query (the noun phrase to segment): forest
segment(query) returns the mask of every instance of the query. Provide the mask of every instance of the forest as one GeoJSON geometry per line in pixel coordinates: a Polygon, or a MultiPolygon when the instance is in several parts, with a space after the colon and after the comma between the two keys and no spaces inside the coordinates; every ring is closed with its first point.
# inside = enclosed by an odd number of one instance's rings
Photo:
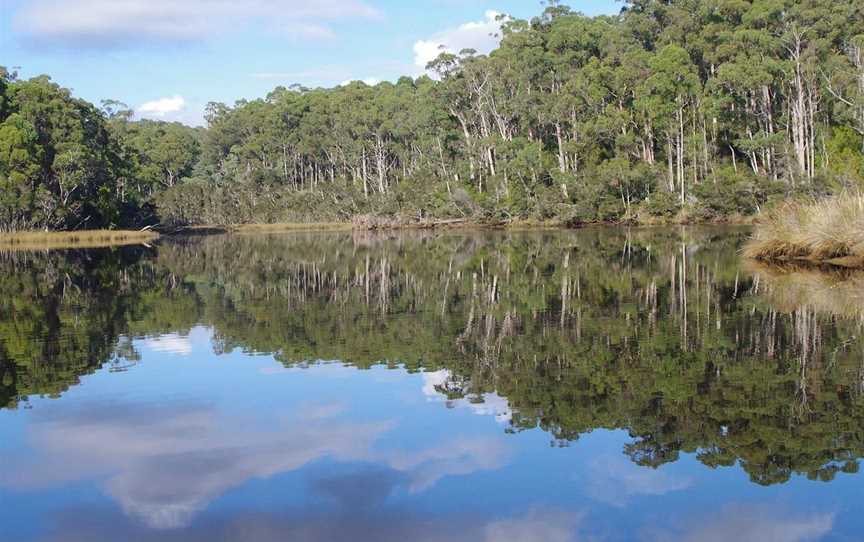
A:
{"type": "Polygon", "coordinates": [[[596,222],[692,222],[741,219],[784,200],[860,190],[864,184],[864,4],[857,0],[626,0],[617,16],[587,17],[553,0],[531,21],[502,18],[501,45],[487,56],[472,50],[443,53],[427,67],[427,75],[369,86],[360,81],[335,88],[279,87],[260,100],[208,104],[204,129],[134,118],[132,110],[117,101],[89,104],[44,76],[23,80],[13,71],[0,68],[0,231],[336,221],[378,216],[401,224],[443,218],[495,223],[526,220],[573,225],[596,222]]]}

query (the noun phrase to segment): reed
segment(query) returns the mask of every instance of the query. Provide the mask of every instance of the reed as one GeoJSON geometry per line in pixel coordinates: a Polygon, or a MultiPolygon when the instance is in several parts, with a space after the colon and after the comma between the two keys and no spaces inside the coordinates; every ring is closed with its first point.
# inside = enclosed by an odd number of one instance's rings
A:
{"type": "Polygon", "coordinates": [[[821,200],[809,202],[789,202],[776,208],[760,221],[751,239],[745,246],[743,253],[748,258],[766,261],[799,261],[824,262],[857,267],[864,266],[864,194],[846,194],[821,200]]]}
{"type": "Polygon", "coordinates": [[[41,250],[71,248],[94,248],[148,243],[157,239],[159,234],[152,231],[98,230],[85,230],[70,232],[52,232],[36,231],[5,233],[0,233],[0,249],[7,250],[41,250]]]}

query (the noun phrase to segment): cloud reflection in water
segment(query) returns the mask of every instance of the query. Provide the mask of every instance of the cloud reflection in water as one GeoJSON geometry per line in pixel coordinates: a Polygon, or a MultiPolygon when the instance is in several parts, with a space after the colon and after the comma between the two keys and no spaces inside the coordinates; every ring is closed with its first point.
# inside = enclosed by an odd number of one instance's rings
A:
{"type": "Polygon", "coordinates": [[[312,418],[291,417],[266,424],[256,419],[224,415],[208,404],[175,402],[168,404],[93,403],[76,410],[36,419],[29,430],[34,452],[30,458],[1,467],[6,484],[16,489],[51,487],[78,480],[106,478],[105,488],[128,515],[155,529],[176,529],[186,526],[217,497],[253,479],[264,479],[299,469],[324,458],[340,462],[367,462],[383,465],[404,477],[406,487],[413,492],[425,491],[444,477],[498,468],[507,462],[507,451],[501,437],[455,438],[432,448],[409,451],[377,449],[375,441],[396,427],[392,421],[353,423],[334,417],[341,409],[327,405],[305,406],[302,412],[317,412],[312,418]]]}

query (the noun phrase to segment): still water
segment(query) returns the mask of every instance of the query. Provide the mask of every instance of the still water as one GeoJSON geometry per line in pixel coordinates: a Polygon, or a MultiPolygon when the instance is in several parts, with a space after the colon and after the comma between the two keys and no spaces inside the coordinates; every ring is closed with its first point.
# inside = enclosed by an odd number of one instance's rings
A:
{"type": "Polygon", "coordinates": [[[152,247],[0,255],[0,541],[488,541],[666,540],[749,541],[862,540],[864,504],[859,464],[864,452],[864,279],[857,275],[747,267],[738,256],[746,229],[598,229],[571,232],[408,232],[396,234],[299,234],[173,239],[152,247]]]}

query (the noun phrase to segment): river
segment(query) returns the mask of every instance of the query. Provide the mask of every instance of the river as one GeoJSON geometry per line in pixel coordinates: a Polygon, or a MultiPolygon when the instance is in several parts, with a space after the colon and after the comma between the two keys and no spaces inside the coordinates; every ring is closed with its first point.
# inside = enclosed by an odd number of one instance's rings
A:
{"type": "Polygon", "coordinates": [[[849,273],[822,279],[809,271],[762,269],[743,263],[738,253],[749,232],[738,228],[587,229],[576,231],[460,231],[209,236],[166,239],[151,247],[1,253],[0,273],[0,539],[13,541],[224,540],[396,541],[759,540],[781,541],[858,540],[864,529],[864,506],[858,469],[864,450],[864,347],[860,279],[849,273]]]}

